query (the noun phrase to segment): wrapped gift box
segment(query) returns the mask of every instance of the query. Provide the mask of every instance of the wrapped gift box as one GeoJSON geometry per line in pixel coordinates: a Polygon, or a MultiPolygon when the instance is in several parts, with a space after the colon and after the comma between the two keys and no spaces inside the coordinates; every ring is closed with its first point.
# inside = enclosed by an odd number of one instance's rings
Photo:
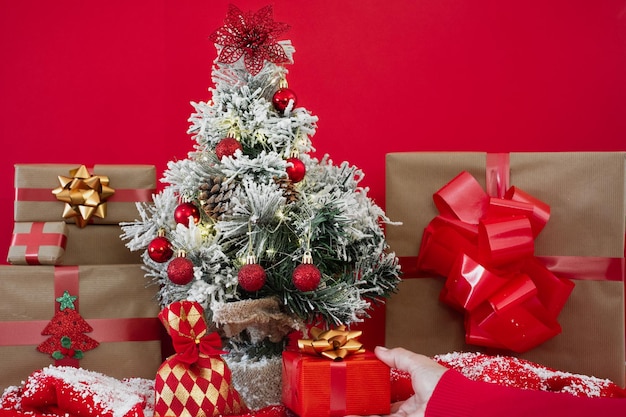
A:
{"type": "Polygon", "coordinates": [[[14,226],[12,239],[7,259],[9,263],[16,265],[58,265],[62,263],[64,254],[66,249],[68,229],[67,225],[63,222],[17,222],[14,226]]]}
{"type": "Polygon", "coordinates": [[[135,264],[141,263],[141,252],[131,252],[125,245],[125,243],[121,238],[122,230],[120,226],[116,225],[90,225],[84,228],[79,228],[69,224],[68,229],[68,237],[66,250],[63,265],[135,264]]]}
{"type": "Polygon", "coordinates": [[[388,414],[390,410],[390,372],[389,367],[376,358],[371,352],[351,355],[341,361],[334,361],[324,358],[292,351],[284,351],[283,359],[282,403],[301,417],[336,417],[350,414],[359,415],[381,415],[388,414]]]}
{"type": "Polygon", "coordinates": [[[92,225],[86,228],[80,228],[69,225],[63,222],[15,222],[13,237],[7,259],[10,264],[17,265],[88,265],[111,264],[136,264],[141,263],[141,254],[137,252],[130,252],[120,237],[122,233],[121,227],[117,225],[92,225]]]}
{"type": "Polygon", "coordinates": [[[5,299],[0,307],[0,355],[3,359],[0,375],[0,390],[11,385],[17,385],[35,370],[57,362],[50,355],[39,352],[36,348],[50,337],[41,334],[59,309],[57,299],[66,292],[76,297],[76,310],[93,330],[84,334],[100,343],[95,349],[84,352],[84,357],[77,362],[80,367],[118,378],[139,377],[153,379],[162,361],[161,342],[164,330],[157,317],[159,308],[155,300],[158,288],[147,285],[141,265],[100,265],[91,266],[0,266],[0,291],[5,299]]]}
{"type": "Polygon", "coordinates": [[[386,212],[393,221],[402,222],[402,226],[388,226],[387,237],[391,248],[401,259],[404,275],[399,291],[387,302],[386,343],[388,347],[401,346],[428,355],[459,351],[475,351],[500,352],[466,344],[463,315],[438,301],[446,278],[419,273],[416,264],[424,229],[438,213],[432,195],[463,171],[469,172],[491,196],[507,183],[519,188],[549,205],[551,212],[549,221],[534,242],[534,255],[558,276],[572,279],[575,287],[558,318],[563,332],[539,346],[518,356],[556,369],[610,379],[624,386],[624,291],[623,284],[625,189],[625,154],[609,152],[520,153],[492,154],[469,152],[427,152],[423,153],[393,153],[386,156],[386,212]],[[559,261],[574,259],[580,261],[578,267],[568,270],[559,261]],[[593,270],[595,265],[604,267],[606,259],[610,269],[593,270]]]}
{"type": "MultiPolygon", "coordinates": [[[[15,185],[14,220],[19,222],[38,221],[57,221],[62,220],[66,202],[59,201],[52,191],[61,186],[59,177],[71,177],[70,172],[80,166],[80,164],[15,164],[15,185]]],[[[107,165],[101,164],[89,169],[89,174],[107,177],[109,181],[109,185],[114,191],[113,195],[106,200],[106,215],[103,219],[92,215],[90,222],[96,224],[116,224],[120,222],[137,220],[138,216],[136,202],[151,201],[152,195],[156,189],[156,168],[152,165],[107,165]]],[[[74,223],[74,218],[67,218],[65,222],[74,223]]]]}

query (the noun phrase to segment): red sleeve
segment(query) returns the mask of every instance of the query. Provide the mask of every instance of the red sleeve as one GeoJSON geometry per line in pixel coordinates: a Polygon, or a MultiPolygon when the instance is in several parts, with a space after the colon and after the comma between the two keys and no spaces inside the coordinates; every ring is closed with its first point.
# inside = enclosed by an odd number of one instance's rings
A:
{"type": "Polygon", "coordinates": [[[626,398],[600,398],[576,397],[569,394],[530,390],[502,386],[489,383],[470,380],[454,370],[448,370],[443,376],[435,389],[426,409],[425,417],[499,417],[503,416],[512,417],[544,416],[555,417],[587,417],[591,416],[614,417],[626,417],[626,398]]]}

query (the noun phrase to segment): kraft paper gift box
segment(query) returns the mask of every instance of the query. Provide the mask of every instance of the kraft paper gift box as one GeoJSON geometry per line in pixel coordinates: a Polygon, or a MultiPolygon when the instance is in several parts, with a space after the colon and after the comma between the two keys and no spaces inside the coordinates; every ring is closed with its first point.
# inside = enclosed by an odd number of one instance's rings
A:
{"type": "Polygon", "coordinates": [[[61,222],[16,222],[7,260],[10,264],[17,265],[35,264],[48,265],[87,265],[110,264],[141,264],[141,254],[137,252],[131,252],[120,237],[122,233],[121,227],[117,225],[90,225],[89,227],[81,228],[61,222]],[[58,239],[58,246],[51,245],[58,239]]]}
{"type": "MultiPolygon", "coordinates": [[[[53,364],[77,366],[117,378],[139,377],[153,379],[162,361],[161,341],[163,333],[162,326],[157,318],[159,307],[156,301],[157,287],[148,286],[141,265],[102,265],[94,266],[0,266],[0,291],[3,295],[3,302],[0,308],[0,355],[2,362],[0,377],[0,390],[13,385],[18,385],[34,371],[53,364]],[[81,331],[81,338],[94,340],[99,344],[94,349],[84,351],[82,359],[69,358],[71,354],[64,350],[65,357],[54,357],[50,354],[39,352],[38,347],[52,340],[55,336],[41,334],[47,327],[56,325],[51,321],[61,309],[64,297],[76,297],[71,304],[74,309],[93,330],[81,331]]],[[[64,311],[70,312],[66,302],[64,311]]]]}
{"type": "MultiPolygon", "coordinates": [[[[58,200],[56,195],[51,192],[64,185],[58,177],[74,178],[71,172],[82,166],[79,164],[15,164],[15,187],[14,220],[18,222],[29,221],[62,221],[66,207],[66,203],[58,200]]],[[[112,165],[100,164],[87,169],[90,176],[100,176],[108,179],[108,186],[113,189],[113,194],[106,199],[106,212],[103,218],[93,215],[89,216],[89,223],[100,224],[115,224],[126,221],[132,221],[138,218],[136,202],[148,202],[152,200],[152,195],[156,189],[156,168],[152,165],[112,165]]],[[[65,222],[72,223],[76,221],[76,217],[65,217],[65,222]]]]}
{"type": "Polygon", "coordinates": [[[341,361],[334,361],[329,359],[293,351],[283,351],[282,403],[300,417],[336,417],[350,414],[359,415],[381,415],[388,414],[390,410],[390,368],[376,358],[371,351],[348,356],[341,361]]]}
{"type": "Polygon", "coordinates": [[[401,259],[404,275],[398,293],[388,299],[386,317],[386,343],[388,347],[401,346],[428,355],[459,351],[483,351],[488,353],[518,356],[556,369],[609,379],[624,386],[624,299],[623,274],[624,268],[625,154],[620,152],[583,152],[490,154],[473,152],[388,153],[386,160],[386,212],[392,221],[403,222],[400,226],[389,225],[386,232],[390,246],[401,259]],[[558,317],[561,333],[527,352],[520,354],[467,344],[463,313],[447,306],[439,300],[446,278],[420,273],[416,266],[424,229],[439,213],[433,201],[433,195],[462,171],[468,171],[491,196],[505,184],[517,187],[550,206],[550,218],[534,242],[534,256],[543,260],[555,275],[571,279],[575,286],[558,317]],[[578,259],[580,266],[569,271],[559,266],[559,260],[578,259]],[[604,265],[605,259],[610,266],[607,270],[593,271],[594,264],[604,265]],[[499,175],[499,183],[493,176],[499,175]]]}
{"type": "Polygon", "coordinates": [[[58,265],[62,263],[67,244],[68,226],[63,222],[17,222],[14,226],[12,239],[8,254],[7,261],[12,264],[17,265],[58,265]]]}

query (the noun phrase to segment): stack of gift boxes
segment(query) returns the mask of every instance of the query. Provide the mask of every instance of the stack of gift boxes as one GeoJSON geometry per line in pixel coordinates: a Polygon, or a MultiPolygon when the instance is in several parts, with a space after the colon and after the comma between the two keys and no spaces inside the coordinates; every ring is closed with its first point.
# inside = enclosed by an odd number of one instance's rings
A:
{"type": "Polygon", "coordinates": [[[397,294],[391,297],[387,305],[386,341],[388,346],[403,346],[428,355],[457,351],[478,351],[518,356],[560,370],[610,379],[623,386],[625,349],[624,316],[625,166],[625,154],[621,152],[574,152],[539,153],[421,152],[387,154],[386,210],[389,217],[403,225],[387,227],[388,242],[401,260],[404,275],[397,294]],[[511,276],[518,286],[507,285],[511,276]]]}
{"type": "Polygon", "coordinates": [[[138,218],[136,202],[150,202],[156,187],[156,169],[150,165],[98,165],[88,168],[79,164],[17,164],[15,168],[15,189],[14,231],[8,255],[8,265],[0,266],[0,292],[3,296],[0,312],[0,356],[4,359],[0,376],[0,390],[12,385],[18,385],[34,371],[50,365],[77,366],[118,378],[138,377],[152,379],[162,361],[161,343],[162,327],[157,317],[159,310],[156,298],[158,289],[146,280],[139,255],[128,250],[121,238],[120,222],[132,221],[138,218]]]}

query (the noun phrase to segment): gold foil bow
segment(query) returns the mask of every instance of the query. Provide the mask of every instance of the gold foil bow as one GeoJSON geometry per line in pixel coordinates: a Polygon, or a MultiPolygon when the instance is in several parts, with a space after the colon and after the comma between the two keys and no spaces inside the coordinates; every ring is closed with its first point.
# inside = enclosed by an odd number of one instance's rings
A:
{"type": "Polygon", "coordinates": [[[115,192],[114,188],[109,187],[109,179],[107,176],[91,175],[85,166],[81,166],[69,172],[70,177],[62,176],[58,176],[60,186],[51,191],[59,201],[66,203],[63,211],[62,218],[67,219],[74,218],[77,225],[82,228],[86,226],[92,217],[106,218],[106,202],[115,192]]]}
{"type": "Polygon", "coordinates": [[[313,339],[298,339],[298,347],[301,353],[323,356],[334,361],[339,361],[351,354],[364,353],[363,345],[356,339],[361,336],[362,331],[348,331],[345,326],[339,326],[338,328],[325,331],[316,327],[311,328],[310,333],[313,339]]]}

